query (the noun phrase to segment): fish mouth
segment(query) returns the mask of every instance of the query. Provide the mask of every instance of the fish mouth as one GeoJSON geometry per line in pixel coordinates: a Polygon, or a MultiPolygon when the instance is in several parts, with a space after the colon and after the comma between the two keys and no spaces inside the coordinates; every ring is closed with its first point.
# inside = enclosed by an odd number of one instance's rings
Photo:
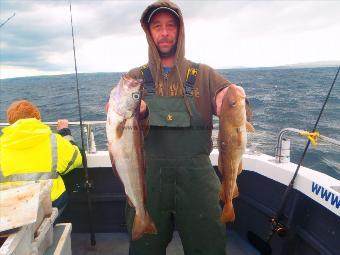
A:
{"type": "Polygon", "coordinates": [[[243,88],[239,86],[237,86],[238,88],[237,94],[241,99],[245,99],[246,97],[246,96],[245,92],[243,88]]]}
{"type": "Polygon", "coordinates": [[[242,99],[245,99],[246,97],[246,95],[244,89],[240,86],[233,84],[230,85],[228,90],[232,90],[233,92],[233,94],[234,92],[236,96],[242,99]]]}

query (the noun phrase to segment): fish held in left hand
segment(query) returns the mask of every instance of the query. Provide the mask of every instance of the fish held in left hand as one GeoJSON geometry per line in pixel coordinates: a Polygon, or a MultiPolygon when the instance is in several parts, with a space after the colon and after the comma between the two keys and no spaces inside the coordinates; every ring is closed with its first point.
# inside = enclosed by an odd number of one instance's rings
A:
{"type": "Polygon", "coordinates": [[[219,152],[218,167],[222,177],[222,183],[219,196],[224,203],[222,214],[220,220],[224,223],[235,221],[235,214],[232,200],[239,195],[236,181],[237,177],[241,172],[243,168],[242,165],[242,156],[245,150],[247,141],[247,130],[254,133],[254,128],[247,120],[246,98],[245,93],[242,87],[232,84],[228,88],[223,98],[219,120],[219,129],[218,138],[219,152]]]}
{"type": "Polygon", "coordinates": [[[106,130],[108,142],[108,149],[113,169],[119,177],[124,187],[128,202],[136,211],[132,229],[132,240],[137,240],[146,233],[153,234],[157,233],[156,227],[148,212],[145,207],[146,199],[146,193],[144,176],[145,174],[145,164],[143,146],[143,134],[139,118],[139,111],[141,99],[141,82],[126,76],[123,76],[115,87],[111,91],[108,107],[107,116],[106,130]]]}

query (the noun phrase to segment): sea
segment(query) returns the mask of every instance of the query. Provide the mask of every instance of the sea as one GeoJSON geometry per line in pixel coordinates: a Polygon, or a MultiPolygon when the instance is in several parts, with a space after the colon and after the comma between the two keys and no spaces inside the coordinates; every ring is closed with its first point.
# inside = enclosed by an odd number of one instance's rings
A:
{"type": "MultiPolygon", "coordinates": [[[[274,156],[279,132],[285,128],[295,128],[308,131],[312,130],[314,126],[336,73],[337,67],[322,67],[318,68],[262,68],[240,69],[226,69],[217,71],[230,81],[244,87],[253,111],[253,122],[256,132],[249,135],[248,145],[257,151],[274,156]]],[[[6,109],[13,100],[26,99],[31,101],[41,109],[43,121],[54,122],[58,119],[66,118],[70,121],[79,121],[79,112],[75,74],[52,76],[41,76],[5,79],[0,79],[0,122],[6,122],[6,109]]],[[[111,89],[118,81],[123,73],[84,73],[78,74],[79,82],[79,90],[82,119],[88,121],[106,120],[105,104],[108,100],[111,89]]],[[[327,174],[340,180],[340,147],[333,144],[326,143],[320,140],[316,146],[310,146],[304,159],[302,165],[327,174]]],[[[335,84],[318,125],[317,130],[320,134],[331,138],[340,141],[340,76],[335,84]]],[[[286,137],[291,140],[291,161],[298,163],[308,139],[289,133],[286,137]]],[[[94,127],[94,134],[97,150],[106,150],[106,138],[104,124],[94,127]]],[[[80,145],[80,128],[75,126],[70,129],[80,145]]],[[[214,118],[214,124],[218,128],[218,118],[214,118]]],[[[214,132],[214,141],[218,132],[214,132]]]]}

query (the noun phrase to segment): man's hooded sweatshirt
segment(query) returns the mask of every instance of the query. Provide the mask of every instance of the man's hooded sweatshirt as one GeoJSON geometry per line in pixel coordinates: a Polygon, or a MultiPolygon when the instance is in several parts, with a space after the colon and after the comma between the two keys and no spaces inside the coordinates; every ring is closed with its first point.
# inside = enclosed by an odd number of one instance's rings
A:
{"type": "MultiPolygon", "coordinates": [[[[151,71],[155,84],[155,93],[159,96],[183,96],[184,89],[188,68],[192,65],[190,60],[185,59],[185,38],[183,17],[181,11],[178,6],[171,2],[162,0],[164,1],[158,1],[147,7],[143,13],[140,21],[143,29],[146,35],[147,41],[149,46],[148,51],[148,55],[149,59],[147,64],[151,71]],[[158,51],[149,31],[149,25],[147,21],[150,13],[157,8],[162,6],[170,8],[176,11],[179,16],[179,28],[176,53],[175,54],[175,65],[167,76],[167,79],[164,79],[163,67],[161,65],[161,60],[158,51]]],[[[231,83],[210,67],[204,64],[200,64],[198,73],[192,94],[195,99],[195,104],[204,122],[204,126],[208,128],[212,127],[212,116],[215,112],[216,107],[215,100],[216,93],[231,83]]],[[[142,79],[141,68],[136,68],[129,71],[128,74],[131,78],[142,79]]]]}

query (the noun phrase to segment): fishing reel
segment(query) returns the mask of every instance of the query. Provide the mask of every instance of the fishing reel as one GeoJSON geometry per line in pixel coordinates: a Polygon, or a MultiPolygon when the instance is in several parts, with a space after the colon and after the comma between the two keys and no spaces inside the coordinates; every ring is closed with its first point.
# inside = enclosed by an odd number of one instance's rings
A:
{"type": "Polygon", "coordinates": [[[288,232],[286,227],[281,223],[277,217],[274,217],[270,219],[271,225],[271,230],[266,239],[263,239],[252,231],[248,231],[247,234],[248,241],[259,251],[261,255],[272,255],[272,248],[270,244],[273,237],[275,233],[280,237],[282,238],[286,236],[287,232],[288,232]]]}
{"type": "Polygon", "coordinates": [[[94,187],[92,182],[90,180],[86,180],[84,183],[84,187],[83,185],[84,189],[88,192],[91,192],[92,191],[94,187]]]}
{"type": "Polygon", "coordinates": [[[278,219],[274,218],[271,219],[272,228],[272,232],[273,234],[275,233],[280,237],[282,238],[286,236],[287,234],[287,230],[286,226],[281,223],[278,219]]]}

